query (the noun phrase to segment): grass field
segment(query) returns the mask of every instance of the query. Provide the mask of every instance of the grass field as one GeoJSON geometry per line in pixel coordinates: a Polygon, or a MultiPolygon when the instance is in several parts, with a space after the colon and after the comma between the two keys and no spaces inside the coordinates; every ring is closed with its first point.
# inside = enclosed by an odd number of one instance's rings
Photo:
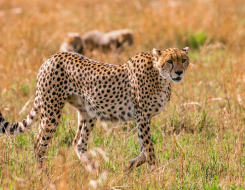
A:
{"type": "Polygon", "coordinates": [[[13,122],[19,121],[27,115],[32,105],[36,84],[36,75],[41,64],[53,54],[57,52],[65,34],[69,32],[78,32],[82,34],[90,30],[96,29],[106,32],[116,29],[129,28],[134,32],[135,41],[134,45],[125,49],[119,56],[96,53],[91,59],[116,64],[121,64],[138,52],[150,51],[154,48],[164,49],[168,47],[190,47],[189,54],[191,62],[182,84],[173,84],[173,90],[171,100],[162,113],[152,119],[152,133],[155,150],[158,161],[158,170],[152,174],[148,172],[145,164],[130,173],[124,173],[124,167],[127,162],[139,154],[137,134],[135,123],[115,125],[110,124],[106,125],[98,122],[89,139],[88,147],[92,152],[94,159],[100,164],[102,172],[97,175],[90,175],[81,163],[72,147],[72,143],[77,125],[77,112],[68,105],[64,109],[61,123],[50,146],[46,161],[48,172],[39,174],[33,151],[33,145],[36,137],[37,127],[22,135],[12,137],[0,136],[0,189],[134,189],[245,189],[245,153],[244,144],[245,100],[244,96],[245,92],[245,5],[243,0],[168,0],[164,1],[158,0],[107,0],[103,1],[97,0],[44,1],[36,0],[0,0],[0,6],[0,107],[6,120],[13,122]]]}

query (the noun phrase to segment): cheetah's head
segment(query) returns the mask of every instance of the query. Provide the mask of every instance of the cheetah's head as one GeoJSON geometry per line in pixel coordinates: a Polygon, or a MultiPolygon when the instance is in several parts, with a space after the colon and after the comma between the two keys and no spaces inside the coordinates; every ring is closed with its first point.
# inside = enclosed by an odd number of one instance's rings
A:
{"type": "Polygon", "coordinates": [[[133,43],[133,35],[131,30],[125,29],[121,31],[121,33],[118,38],[118,43],[121,45],[125,43],[128,43],[129,46],[130,44],[130,47],[133,43]]]}
{"type": "Polygon", "coordinates": [[[82,41],[81,37],[79,33],[67,33],[65,39],[66,43],[68,44],[69,48],[70,51],[74,51],[76,52],[80,49],[81,49],[83,45],[82,46],[82,41]]]}
{"type": "Polygon", "coordinates": [[[189,47],[187,47],[180,50],[176,48],[169,48],[165,50],[158,50],[154,48],[153,50],[154,60],[154,65],[159,71],[160,75],[164,78],[170,78],[173,82],[178,83],[182,80],[185,74],[185,72],[189,64],[188,51],[189,47]]]}

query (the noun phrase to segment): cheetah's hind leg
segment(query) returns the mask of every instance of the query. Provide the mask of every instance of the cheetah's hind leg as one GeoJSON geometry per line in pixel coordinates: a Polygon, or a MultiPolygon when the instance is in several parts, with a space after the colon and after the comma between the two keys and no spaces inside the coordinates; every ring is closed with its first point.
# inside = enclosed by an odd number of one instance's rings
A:
{"type": "Polygon", "coordinates": [[[35,157],[40,169],[45,169],[44,165],[43,165],[48,146],[48,144],[54,135],[55,132],[58,127],[63,107],[64,107],[64,103],[60,103],[55,106],[54,105],[50,103],[46,103],[46,108],[44,105],[41,108],[41,115],[37,139],[34,148],[35,157]],[[47,107],[51,109],[46,109],[48,108],[47,107]],[[50,111],[50,110],[51,110],[51,114],[50,111]]]}
{"type": "Polygon", "coordinates": [[[85,165],[87,170],[91,173],[93,173],[95,169],[98,169],[99,171],[99,167],[93,162],[91,157],[88,155],[87,148],[87,143],[89,136],[90,133],[95,125],[96,119],[91,118],[88,113],[84,111],[78,110],[78,127],[76,135],[74,140],[73,143],[74,148],[79,158],[85,165]]]}

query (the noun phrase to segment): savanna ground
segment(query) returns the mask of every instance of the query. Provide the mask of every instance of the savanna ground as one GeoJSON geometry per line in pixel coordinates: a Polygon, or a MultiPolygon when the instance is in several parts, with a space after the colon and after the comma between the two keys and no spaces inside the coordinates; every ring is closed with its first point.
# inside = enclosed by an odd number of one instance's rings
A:
{"type": "Polygon", "coordinates": [[[95,175],[90,175],[81,163],[72,147],[72,143],[77,125],[77,118],[76,111],[67,105],[64,110],[61,123],[50,146],[46,161],[48,169],[46,173],[39,174],[34,157],[33,149],[37,128],[30,130],[24,134],[14,137],[0,136],[0,189],[163,189],[243,189],[245,185],[245,165],[244,132],[245,113],[244,109],[245,79],[245,5],[243,0],[168,0],[164,1],[156,0],[133,1],[129,0],[110,0],[106,1],[94,0],[50,1],[26,0],[0,0],[0,7],[0,106],[4,116],[8,121],[15,122],[24,118],[31,108],[36,85],[36,75],[40,66],[48,57],[57,52],[65,34],[69,32],[78,32],[82,34],[90,30],[96,29],[106,32],[116,29],[127,28],[133,30],[135,38],[135,44],[131,47],[126,48],[119,56],[95,53],[92,58],[96,60],[116,64],[121,64],[138,52],[150,51],[154,48],[164,49],[168,47],[190,47],[189,54],[191,62],[182,84],[173,84],[173,90],[171,100],[163,112],[152,120],[152,133],[155,150],[158,161],[158,169],[153,173],[149,173],[145,164],[130,173],[124,173],[124,165],[139,153],[137,134],[135,123],[112,125],[105,125],[98,122],[90,137],[88,145],[94,158],[101,166],[101,174],[95,175]]]}

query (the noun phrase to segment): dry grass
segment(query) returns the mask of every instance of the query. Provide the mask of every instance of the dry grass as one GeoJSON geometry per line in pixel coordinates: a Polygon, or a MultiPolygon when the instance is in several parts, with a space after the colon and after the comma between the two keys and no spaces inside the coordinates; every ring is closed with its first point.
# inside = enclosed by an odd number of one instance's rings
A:
{"type": "Polygon", "coordinates": [[[243,189],[245,185],[244,132],[244,125],[245,63],[245,6],[243,0],[185,0],[148,1],[112,0],[105,1],[93,0],[52,1],[26,0],[1,0],[0,5],[0,95],[0,105],[6,119],[13,122],[22,119],[28,112],[33,101],[19,114],[26,102],[34,95],[36,74],[41,64],[50,56],[58,50],[64,36],[68,32],[78,32],[82,34],[90,30],[96,29],[106,32],[117,29],[126,28],[133,29],[135,36],[135,44],[127,49],[119,56],[95,54],[92,58],[96,60],[118,64],[122,63],[137,53],[143,51],[151,51],[154,47],[162,49],[169,47],[190,47],[190,59],[192,63],[182,83],[173,85],[173,91],[171,99],[166,109],[158,116],[153,119],[152,124],[154,146],[159,160],[159,167],[156,173],[148,173],[145,165],[128,174],[123,172],[125,164],[139,153],[138,143],[135,124],[112,126],[108,132],[98,123],[92,134],[88,145],[90,150],[96,147],[100,147],[108,158],[108,162],[95,150],[96,154],[95,158],[102,167],[102,175],[90,176],[79,161],[71,145],[74,137],[71,131],[76,129],[76,114],[74,110],[67,106],[64,111],[61,124],[55,135],[47,157],[48,172],[42,174],[38,173],[32,148],[37,129],[31,130],[26,134],[15,137],[0,136],[0,189],[91,189],[95,188],[106,189],[243,189]]]}

